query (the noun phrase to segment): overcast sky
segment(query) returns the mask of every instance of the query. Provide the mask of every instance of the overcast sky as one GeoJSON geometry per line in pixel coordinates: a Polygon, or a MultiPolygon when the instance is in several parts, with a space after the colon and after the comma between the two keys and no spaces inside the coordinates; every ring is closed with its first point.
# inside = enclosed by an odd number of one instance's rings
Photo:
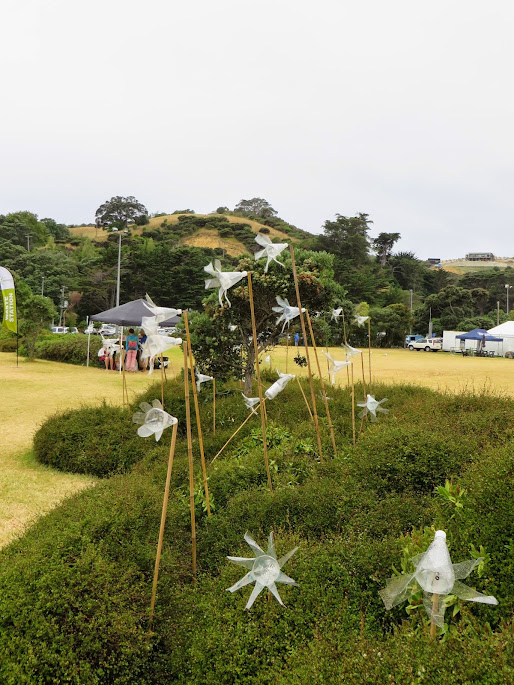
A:
{"type": "Polygon", "coordinates": [[[0,7],[0,214],[23,209],[67,223],[93,222],[96,208],[113,195],[133,195],[152,212],[191,208],[200,214],[256,196],[266,198],[284,219],[311,232],[321,232],[324,221],[338,214],[368,213],[374,222],[372,233],[401,232],[397,250],[413,251],[420,257],[456,258],[470,251],[491,251],[500,256],[514,256],[514,103],[512,70],[514,63],[514,4],[509,0],[388,0],[183,0],[2,0],[0,7]]]}

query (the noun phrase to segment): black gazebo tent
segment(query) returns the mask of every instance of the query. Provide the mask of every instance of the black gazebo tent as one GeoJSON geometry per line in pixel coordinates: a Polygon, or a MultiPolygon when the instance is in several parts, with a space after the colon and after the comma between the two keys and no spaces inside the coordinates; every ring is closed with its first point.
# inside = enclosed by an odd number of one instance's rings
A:
{"type": "MultiPolygon", "coordinates": [[[[153,306],[144,299],[138,299],[94,315],[90,317],[90,321],[96,321],[104,323],[108,323],[120,326],[141,326],[143,317],[154,315],[153,306]]],[[[166,320],[158,325],[165,327],[173,326],[179,321],[180,317],[176,316],[166,320]]]]}

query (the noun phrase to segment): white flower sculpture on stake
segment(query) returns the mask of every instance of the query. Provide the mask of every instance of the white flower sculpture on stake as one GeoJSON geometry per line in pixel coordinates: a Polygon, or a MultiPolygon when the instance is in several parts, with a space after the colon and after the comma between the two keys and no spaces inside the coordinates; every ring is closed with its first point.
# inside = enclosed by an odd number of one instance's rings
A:
{"type": "Polygon", "coordinates": [[[362,351],[349,345],[349,344],[345,343],[343,346],[347,360],[351,359],[354,355],[362,354],[362,351]]]}
{"type": "Polygon", "coordinates": [[[372,421],[375,422],[377,421],[376,413],[379,412],[387,413],[390,411],[387,409],[383,409],[380,405],[389,400],[385,398],[379,401],[378,401],[371,395],[367,394],[366,401],[361,403],[357,403],[357,407],[363,407],[362,411],[358,414],[359,418],[363,418],[369,413],[372,421]]]}
{"type": "Polygon", "coordinates": [[[273,399],[285,388],[289,381],[295,378],[295,375],[291,374],[283,374],[277,370],[278,376],[279,374],[279,379],[268,388],[265,392],[265,397],[269,400],[273,399]]]}
{"type": "Polygon", "coordinates": [[[362,316],[356,315],[355,317],[355,321],[358,325],[360,328],[369,318],[369,316],[362,316]]]}
{"type": "Polygon", "coordinates": [[[197,392],[201,392],[201,384],[205,382],[212,381],[214,380],[214,377],[203,374],[199,373],[201,372],[196,371],[196,375],[197,379],[196,382],[197,392]]]}
{"type": "Polygon", "coordinates": [[[392,577],[386,587],[379,592],[385,605],[388,610],[400,604],[408,599],[410,595],[417,591],[417,586],[421,587],[424,593],[423,600],[424,606],[432,622],[442,628],[444,623],[444,614],[446,606],[444,599],[447,595],[454,595],[463,600],[495,605],[499,602],[494,597],[485,595],[460,582],[460,579],[466,578],[482,559],[480,558],[452,564],[449,552],[446,543],[446,535],[444,531],[437,530],[433,541],[425,552],[412,558],[415,571],[410,574],[404,574],[392,577]]]}
{"type": "Polygon", "coordinates": [[[340,308],[334,309],[332,309],[331,314],[331,320],[336,320],[340,317],[342,316],[342,312],[343,310],[341,306],[340,308]]]}
{"type": "Polygon", "coordinates": [[[141,359],[144,361],[149,360],[149,375],[153,373],[155,357],[160,355],[170,348],[178,346],[182,344],[182,339],[174,337],[162,335],[159,331],[159,323],[168,319],[181,313],[181,310],[158,308],[164,310],[155,315],[142,318],[142,327],[148,337],[142,345],[141,359]]]}
{"type": "MultiPolygon", "coordinates": [[[[272,307],[273,311],[280,314],[280,316],[276,321],[276,326],[282,321],[284,321],[282,329],[282,333],[284,331],[286,324],[289,326],[289,322],[295,318],[299,316],[300,312],[299,307],[291,307],[287,299],[278,297],[277,295],[276,299],[278,306],[272,307]]],[[[302,308],[302,312],[306,312],[305,308],[302,308]]]]}
{"type": "Polygon", "coordinates": [[[160,439],[164,430],[174,424],[178,423],[178,419],[165,412],[162,408],[161,402],[156,399],[151,404],[144,402],[139,405],[141,410],[133,415],[133,422],[137,424],[141,424],[137,431],[138,435],[143,438],[148,437],[154,434],[156,442],[160,439]]]}
{"type": "Polygon", "coordinates": [[[270,262],[272,260],[284,267],[286,266],[276,258],[282,251],[288,247],[288,243],[273,243],[268,236],[261,234],[257,234],[255,238],[256,242],[263,247],[263,249],[255,253],[255,259],[258,260],[264,256],[267,255],[267,260],[264,271],[267,274],[270,262]]]}
{"type": "Polygon", "coordinates": [[[259,403],[260,399],[259,397],[255,397],[251,398],[246,396],[242,393],[242,396],[245,403],[245,406],[253,412],[251,413],[257,414],[257,413],[254,407],[259,403]]]}
{"type": "Polygon", "coordinates": [[[330,353],[323,351],[323,352],[329,363],[329,371],[331,384],[334,385],[335,383],[335,375],[343,368],[350,365],[351,362],[347,361],[336,361],[330,353]]]}
{"type": "Polygon", "coordinates": [[[103,348],[107,356],[111,356],[116,353],[116,354],[120,352],[119,338],[114,339],[110,339],[102,337],[102,348],[99,352],[99,357],[103,348]]]}
{"type": "Polygon", "coordinates": [[[205,289],[214,288],[219,288],[218,294],[220,306],[223,306],[223,296],[224,296],[230,308],[231,304],[227,295],[227,290],[237,283],[248,275],[247,271],[235,272],[221,272],[221,261],[217,259],[212,262],[205,266],[204,270],[213,277],[205,280],[205,289]]]}
{"type": "Polygon", "coordinates": [[[246,585],[256,582],[245,608],[249,610],[263,588],[268,588],[280,604],[284,606],[275,583],[282,583],[294,586],[299,586],[294,580],[283,573],[281,569],[297,550],[298,546],[277,560],[272,531],[269,536],[267,552],[263,551],[247,532],[244,538],[255,554],[255,558],[231,557],[226,557],[234,563],[249,569],[247,574],[231,587],[226,590],[232,593],[246,585]]]}

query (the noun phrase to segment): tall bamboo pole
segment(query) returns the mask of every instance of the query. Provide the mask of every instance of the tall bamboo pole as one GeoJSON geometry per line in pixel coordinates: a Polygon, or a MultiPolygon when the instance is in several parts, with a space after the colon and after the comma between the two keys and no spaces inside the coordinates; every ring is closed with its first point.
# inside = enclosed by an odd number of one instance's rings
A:
{"type": "Polygon", "coordinates": [[[286,375],[288,372],[288,364],[289,344],[289,326],[287,327],[286,336],[286,375]]]}
{"type": "MultiPolygon", "coordinates": [[[[347,340],[346,327],[345,320],[344,309],[342,306],[341,311],[342,311],[343,331],[343,337],[345,347],[347,344],[347,340]]],[[[350,383],[350,376],[349,369],[347,366],[347,388],[349,387],[350,383]]]]}
{"type": "Polygon", "coordinates": [[[353,445],[357,444],[356,443],[356,436],[355,413],[355,394],[354,379],[353,366],[353,362],[351,362],[351,377],[352,389],[351,393],[352,407],[352,421],[353,441],[353,445]]]}
{"type": "Polygon", "coordinates": [[[160,356],[161,378],[161,403],[164,410],[164,365],[163,356],[162,352],[160,356]]]}
{"type": "Polygon", "coordinates": [[[308,310],[306,310],[306,316],[316,361],[318,372],[320,379],[321,388],[325,406],[334,452],[334,456],[337,451],[334,432],[330,413],[321,368],[312,326],[310,316],[308,310]]]}
{"type": "Polygon", "coordinates": [[[185,310],[183,314],[188,347],[192,384],[197,426],[203,477],[207,511],[209,517],[211,514],[208,484],[208,480],[206,466],[203,443],[203,439],[197,391],[195,380],[194,366],[192,352],[191,341],[188,320],[187,313],[185,310]]]}
{"type": "Polygon", "coordinates": [[[302,386],[299,379],[297,375],[295,377],[297,381],[299,389],[300,389],[302,395],[309,413],[311,420],[314,421],[313,415],[311,410],[306,396],[302,386]]]}
{"type": "Polygon", "coordinates": [[[167,473],[161,517],[160,529],[158,542],[154,573],[150,611],[149,622],[149,630],[151,627],[155,605],[158,577],[164,532],[168,502],[172,469],[176,443],[177,431],[178,423],[174,423],[173,428],[169,456],[167,473]]]}
{"type": "Polygon", "coordinates": [[[298,280],[294,255],[294,248],[291,243],[289,246],[291,257],[294,280],[297,300],[297,304],[299,308],[299,313],[304,343],[307,362],[313,412],[318,445],[320,456],[320,461],[323,461],[323,458],[321,442],[315,394],[311,368],[309,351],[304,316],[303,316],[301,300],[299,289],[298,280]]]}
{"type": "Polygon", "coordinates": [[[213,378],[213,432],[215,435],[216,429],[216,399],[215,382],[215,378],[213,378]]]}
{"type": "MultiPolygon", "coordinates": [[[[437,613],[439,598],[438,594],[434,593],[432,600],[432,614],[437,613]]],[[[430,636],[431,640],[434,640],[436,636],[436,629],[437,627],[435,622],[432,618],[430,628],[430,636]]]]}
{"type": "Polygon", "coordinates": [[[371,394],[372,382],[371,358],[371,344],[370,323],[370,317],[368,317],[368,348],[369,370],[369,386],[370,392],[371,394]]]}
{"type": "Polygon", "coordinates": [[[246,424],[256,411],[251,411],[249,415],[229,438],[223,446],[211,461],[210,464],[212,464],[224,450],[232,440],[246,424]]]}
{"type": "Polygon", "coordinates": [[[184,388],[185,396],[186,418],[187,440],[188,459],[189,469],[189,485],[190,507],[192,538],[192,553],[193,581],[196,582],[196,533],[195,514],[194,491],[194,472],[192,443],[190,409],[189,386],[187,346],[187,341],[183,341],[184,360],[184,388]]]}
{"type": "Polygon", "coordinates": [[[252,282],[252,276],[251,272],[248,272],[248,277],[249,297],[250,305],[253,336],[254,351],[258,389],[260,404],[261,426],[263,438],[264,460],[270,492],[273,494],[273,491],[267,451],[266,425],[266,421],[263,398],[259,364],[258,347],[256,328],[255,317],[252,282]]]}

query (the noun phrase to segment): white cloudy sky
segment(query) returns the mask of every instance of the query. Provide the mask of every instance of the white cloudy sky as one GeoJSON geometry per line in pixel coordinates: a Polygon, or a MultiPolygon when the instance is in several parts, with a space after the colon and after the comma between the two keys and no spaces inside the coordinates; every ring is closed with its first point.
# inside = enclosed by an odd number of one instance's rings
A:
{"type": "Polygon", "coordinates": [[[135,195],[151,212],[190,208],[202,213],[255,196],[265,197],[288,222],[318,233],[325,220],[340,214],[369,213],[374,232],[401,232],[400,250],[412,250],[420,257],[456,258],[468,251],[485,250],[514,257],[513,129],[514,4],[509,0],[317,0],[145,0],[1,0],[0,7],[0,214],[25,208],[65,223],[90,222],[98,205],[114,195],[135,195]]]}

